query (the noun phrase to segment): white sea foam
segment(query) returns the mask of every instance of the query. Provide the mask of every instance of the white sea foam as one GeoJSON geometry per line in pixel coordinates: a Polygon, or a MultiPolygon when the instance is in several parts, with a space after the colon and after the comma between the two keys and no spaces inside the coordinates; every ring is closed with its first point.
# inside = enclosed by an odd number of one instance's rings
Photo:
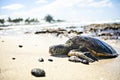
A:
{"type": "MultiPolygon", "coordinates": [[[[5,27],[1,27],[3,30],[0,31],[0,35],[21,35],[25,33],[26,32],[33,33],[37,31],[40,31],[44,29],[55,29],[59,28],[66,29],[66,27],[74,26],[78,27],[79,25],[79,28],[75,28],[74,30],[76,30],[80,31],[84,29],[80,28],[81,24],[79,23],[80,24],[76,23],[67,23],[63,22],[65,23],[59,23],[49,24],[49,23],[37,25],[20,25],[14,26],[16,25],[5,27]]],[[[70,30],[69,28],[68,30],[70,30]]]]}

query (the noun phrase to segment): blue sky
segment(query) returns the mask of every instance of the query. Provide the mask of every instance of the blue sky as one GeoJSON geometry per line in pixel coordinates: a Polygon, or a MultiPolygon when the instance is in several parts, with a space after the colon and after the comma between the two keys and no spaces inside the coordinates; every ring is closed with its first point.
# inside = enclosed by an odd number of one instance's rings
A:
{"type": "Polygon", "coordinates": [[[119,19],[120,19],[120,0],[0,0],[0,18],[4,18],[9,17],[9,16],[13,18],[17,17],[21,17],[25,18],[29,17],[33,17],[41,19],[45,17],[44,16],[48,14],[52,15],[55,19],[63,19],[69,21],[102,21],[109,20],[114,19],[112,20],[119,19]]]}

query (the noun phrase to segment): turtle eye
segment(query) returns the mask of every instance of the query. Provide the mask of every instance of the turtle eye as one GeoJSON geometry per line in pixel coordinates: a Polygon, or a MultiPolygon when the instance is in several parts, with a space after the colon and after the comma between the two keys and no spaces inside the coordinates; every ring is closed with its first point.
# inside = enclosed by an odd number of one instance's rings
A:
{"type": "Polygon", "coordinates": [[[69,40],[65,43],[69,46],[70,46],[74,43],[70,40],[69,40]]]}

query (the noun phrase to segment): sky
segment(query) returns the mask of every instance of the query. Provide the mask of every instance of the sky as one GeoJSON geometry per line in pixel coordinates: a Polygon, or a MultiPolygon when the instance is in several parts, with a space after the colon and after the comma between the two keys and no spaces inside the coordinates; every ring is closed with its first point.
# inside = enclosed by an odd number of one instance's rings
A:
{"type": "Polygon", "coordinates": [[[120,19],[120,0],[0,0],[0,18],[5,18],[9,17],[13,18],[20,17],[27,18],[29,17],[43,19],[46,15],[50,14],[55,19],[60,19],[70,21],[98,21],[113,20],[120,19]]]}

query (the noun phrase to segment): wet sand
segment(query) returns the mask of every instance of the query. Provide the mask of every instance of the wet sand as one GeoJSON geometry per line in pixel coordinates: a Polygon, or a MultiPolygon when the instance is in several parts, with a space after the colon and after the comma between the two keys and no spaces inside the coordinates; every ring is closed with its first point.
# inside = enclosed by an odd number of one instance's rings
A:
{"type": "MultiPolygon", "coordinates": [[[[80,63],[76,63],[70,62],[68,61],[68,57],[51,57],[48,51],[50,45],[60,44],[64,43],[67,39],[68,38],[58,38],[54,36],[48,35],[35,36],[31,35],[28,35],[24,37],[22,36],[0,36],[0,80],[119,80],[120,78],[120,56],[116,57],[118,58],[109,59],[99,60],[99,62],[89,63],[91,64],[87,65],[80,63]],[[46,76],[44,77],[35,77],[31,75],[31,69],[33,69],[34,68],[40,68],[45,70],[46,74],[46,76]],[[39,62],[38,59],[42,57],[43,59],[44,57],[44,62],[39,62]],[[49,62],[48,59],[53,59],[53,62],[49,62]],[[21,45],[24,47],[19,47],[19,45],[21,45]],[[15,58],[14,60],[11,58],[15,58]]],[[[107,43],[111,45],[119,54],[120,52],[120,41],[107,40],[107,43]]]]}

